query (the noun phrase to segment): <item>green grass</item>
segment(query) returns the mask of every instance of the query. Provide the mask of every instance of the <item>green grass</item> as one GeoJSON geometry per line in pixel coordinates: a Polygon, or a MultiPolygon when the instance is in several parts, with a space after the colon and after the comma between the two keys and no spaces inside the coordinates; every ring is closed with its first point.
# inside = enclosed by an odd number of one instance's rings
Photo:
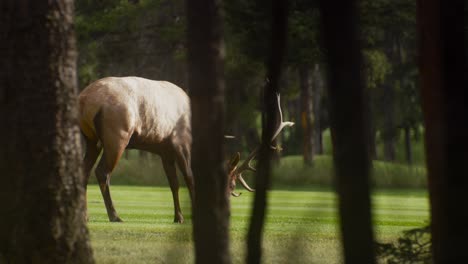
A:
{"type": "MultiPolygon", "coordinates": [[[[172,197],[168,187],[112,186],[112,193],[117,210],[125,223],[108,223],[103,202],[97,186],[91,184],[88,189],[89,226],[94,253],[97,263],[193,263],[193,245],[191,241],[191,220],[188,193],[183,187],[180,194],[183,212],[187,222],[181,225],[172,223],[173,217],[172,197]]],[[[341,259],[335,194],[326,188],[313,188],[307,191],[297,191],[277,190],[269,193],[269,206],[264,238],[264,263],[339,263],[341,259]]],[[[403,230],[425,225],[428,219],[428,205],[425,191],[393,189],[378,192],[373,195],[375,233],[379,241],[395,241],[403,230]]],[[[253,194],[244,192],[241,197],[231,199],[232,212],[230,232],[231,238],[231,249],[234,263],[244,263],[247,230],[253,194]]]]}

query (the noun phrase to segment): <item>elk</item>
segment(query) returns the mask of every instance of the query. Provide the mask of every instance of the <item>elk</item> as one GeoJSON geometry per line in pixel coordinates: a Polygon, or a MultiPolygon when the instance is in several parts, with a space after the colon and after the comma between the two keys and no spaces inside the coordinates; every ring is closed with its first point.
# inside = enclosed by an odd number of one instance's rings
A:
{"type": "MultiPolygon", "coordinates": [[[[194,197],[194,182],[191,167],[191,111],[189,98],[183,90],[174,84],[164,81],[157,81],[136,77],[108,77],[96,81],[87,86],[79,95],[79,125],[85,140],[86,150],[84,159],[85,181],[86,186],[93,167],[102,151],[102,155],[95,170],[95,174],[103,197],[108,216],[111,222],[122,222],[114,207],[110,192],[110,186],[111,173],[116,166],[125,149],[138,149],[158,154],[161,158],[164,170],[169,182],[174,204],[174,222],[182,224],[184,220],[180,207],[178,192],[179,186],[176,171],[176,163],[182,173],[189,191],[192,202],[194,197]]],[[[234,192],[237,179],[249,191],[255,191],[250,188],[242,177],[242,172],[248,169],[254,171],[251,163],[258,151],[257,147],[241,165],[237,166],[240,158],[240,154],[235,155],[229,164],[229,184],[228,189],[233,196],[240,196],[234,192]]],[[[278,107],[280,119],[280,124],[272,139],[273,141],[285,126],[291,126],[293,122],[283,122],[280,105],[280,99],[278,94],[278,107]]]]}
{"type": "Polygon", "coordinates": [[[87,184],[91,171],[101,151],[104,150],[95,171],[95,174],[104,200],[110,222],[122,222],[115,209],[111,197],[109,184],[112,172],[122,155],[125,149],[138,149],[151,152],[161,156],[162,164],[172,192],[174,207],[174,222],[183,223],[184,219],[180,207],[178,192],[179,184],[176,173],[176,163],[182,172],[192,200],[194,195],[194,184],[191,166],[191,111],[189,98],[183,90],[170,82],[162,81],[157,81],[136,77],[108,77],[93,82],[82,91],[79,96],[79,124],[85,139],[86,149],[84,160],[85,180],[87,184]]]}
{"type": "MultiPolygon", "coordinates": [[[[254,192],[254,189],[251,188],[242,177],[242,173],[249,171],[256,172],[256,170],[251,163],[258,153],[260,148],[258,145],[247,157],[239,166],[238,164],[240,160],[240,153],[236,153],[231,159],[228,164],[228,171],[229,183],[228,190],[232,196],[237,197],[242,193],[235,193],[236,182],[239,181],[245,189],[250,192],[254,192]]],[[[271,141],[275,140],[285,127],[290,127],[294,125],[294,122],[287,121],[283,121],[283,117],[281,107],[280,96],[281,95],[277,94],[277,116],[279,120],[277,121],[278,125],[276,130],[273,134],[271,141]]],[[[277,146],[276,147],[272,146],[272,148],[278,151],[281,151],[281,147],[277,146]]]]}

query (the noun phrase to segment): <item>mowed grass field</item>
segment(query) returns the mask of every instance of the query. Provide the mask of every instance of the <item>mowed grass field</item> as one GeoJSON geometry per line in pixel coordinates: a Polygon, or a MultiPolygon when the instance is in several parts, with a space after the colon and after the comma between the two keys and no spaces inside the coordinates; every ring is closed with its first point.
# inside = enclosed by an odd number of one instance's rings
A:
{"type": "MultiPolygon", "coordinates": [[[[96,263],[193,263],[194,258],[189,200],[187,190],[181,187],[180,193],[182,208],[186,221],[184,224],[174,224],[172,195],[168,187],[111,186],[111,190],[116,208],[124,223],[109,223],[99,188],[95,185],[89,185],[88,192],[89,227],[96,263]]],[[[269,205],[264,237],[264,263],[341,263],[340,239],[335,195],[330,189],[310,188],[310,190],[277,190],[269,192],[269,205]]],[[[428,220],[428,209],[427,192],[420,190],[389,190],[374,192],[373,197],[374,228],[377,241],[396,241],[404,230],[426,225],[428,220]]],[[[231,250],[234,263],[244,263],[247,232],[253,194],[244,192],[239,198],[231,197],[232,212],[230,233],[231,237],[231,250]]]]}

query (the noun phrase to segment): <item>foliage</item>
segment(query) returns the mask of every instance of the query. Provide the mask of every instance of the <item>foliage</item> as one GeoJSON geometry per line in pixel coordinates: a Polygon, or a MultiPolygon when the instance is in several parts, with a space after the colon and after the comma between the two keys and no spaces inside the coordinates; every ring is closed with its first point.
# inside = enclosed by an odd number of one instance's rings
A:
{"type": "Polygon", "coordinates": [[[93,1],[78,0],[76,7],[76,29],[80,53],[79,60],[79,82],[82,87],[86,85],[91,81],[107,75],[136,75],[156,79],[170,80],[182,86],[185,84],[185,74],[177,74],[178,69],[183,67],[185,35],[185,20],[183,14],[183,1],[149,0],[142,0],[136,5],[123,0],[110,0],[97,3],[93,1]]]}
{"type": "Polygon", "coordinates": [[[296,66],[304,64],[309,65],[323,61],[323,51],[320,45],[319,14],[318,7],[317,9],[315,1],[309,1],[297,0],[295,1],[291,1],[291,9],[289,17],[288,48],[288,53],[287,60],[290,65],[296,66]]]}
{"type": "Polygon", "coordinates": [[[265,75],[265,68],[263,63],[256,61],[241,52],[237,39],[232,39],[226,42],[226,56],[225,67],[226,71],[225,75],[226,85],[226,133],[236,136],[238,145],[237,151],[255,147],[249,146],[244,132],[251,130],[256,131],[257,127],[256,121],[261,112],[259,108],[260,102],[259,98],[265,75]]]}
{"type": "Polygon", "coordinates": [[[375,89],[379,87],[385,80],[385,79],[391,70],[391,65],[388,60],[388,59],[382,51],[377,49],[363,50],[364,70],[364,74],[367,85],[369,89],[375,89]]]}
{"type": "Polygon", "coordinates": [[[428,226],[408,230],[403,232],[403,236],[399,238],[395,243],[376,243],[376,249],[378,257],[386,263],[391,264],[411,264],[416,263],[427,264],[432,263],[430,227],[428,226]]]}
{"type": "MultiPolygon", "coordinates": [[[[142,0],[137,4],[130,4],[128,0],[104,0],[98,1],[76,0],[76,27],[79,51],[79,82],[81,88],[100,77],[111,75],[136,75],[154,79],[162,79],[171,81],[186,89],[185,48],[185,21],[184,2],[180,0],[142,0]]],[[[395,129],[410,127],[415,134],[422,123],[417,78],[415,28],[415,2],[408,0],[360,0],[361,40],[363,47],[363,76],[369,88],[369,97],[372,112],[372,122],[377,135],[383,135],[384,106],[383,85],[389,82],[396,94],[395,129]],[[389,55],[389,49],[400,48],[401,62],[389,55]]],[[[225,35],[226,57],[225,62],[226,126],[225,133],[237,136],[228,149],[245,153],[254,147],[259,138],[261,105],[260,98],[265,76],[265,62],[269,53],[269,47],[271,14],[269,1],[240,1],[224,1],[225,17],[225,35]]],[[[300,124],[299,104],[300,98],[297,68],[304,64],[313,65],[318,62],[324,70],[324,50],[320,45],[321,39],[317,1],[290,0],[287,63],[281,83],[282,89],[283,112],[286,118],[300,124]]],[[[302,131],[299,125],[285,132],[285,136],[281,139],[287,155],[296,155],[302,152],[302,131]]],[[[327,128],[327,98],[325,93],[322,98],[323,108],[318,118],[322,130],[327,128]]],[[[403,153],[403,144],[397,146],[397,156],[403,153]]],[[[415,155],[419,155],[419,142],[415,148],[415,155]]],[[[405,159],[397,157],[398,162],[405,159]]],[[[415,157],[416,161],[424,159],[415,157]]]]}
{"type": "Polygon", "coordinates": [[[360,2],[361,26],[361,35],[364,51],[365,78],[370,89],[370,102],[374,111],[372,117],[376,130],[381,131],[380,136],[399,134],[398,133],[384,130],[384,119],[394,117],[395,127],[390,129],[394,130],[407,127],[415,130],[422,122],[422,118],[419,101],[418,82],[416,58],[416,2],[408,0],[366,0],[360,2]],[[389,94],[388,89],[394,93],[394,100],[388,98],[389,94]],[[389,106],[387,102],[395,102],[389,106]],[[396,115],[389,115],[389,113],[393,113],[396,115]]]}
{"type": "MultiPolygon", "coordinates": [[[[308,187],[306,188],[317,186],[329,187],[333,186],[334,180],[334,175],[332,159],[329,155],[319,155],[317,156],[313,167],[303,165],[302,156],[287,156],[280,159],[279,163],[274,165],[272,179],[274,189],[308,187]]],[[[115,185],[132,185],[155,186],[163,186],[167,185],[167,180],[159,157],[152,154],[148,160],[140,159],[137,151],[130,151],[128,159],[122,158],[113,172],[111,182],[115,185]]],[[[426,168],[417,166],[410,166],[379,161],[373,161],[373,167],[372,186],[378,188],[426,188],[426,168]]],[[[247,173],[244,177],[252,186],[255,178],[253,173],[247,173]]],[[[96,183],[95,177],[90,177],[90,183],[96,183]]],[[[181,183],[185,182],[180,178],[181,183]]]]}

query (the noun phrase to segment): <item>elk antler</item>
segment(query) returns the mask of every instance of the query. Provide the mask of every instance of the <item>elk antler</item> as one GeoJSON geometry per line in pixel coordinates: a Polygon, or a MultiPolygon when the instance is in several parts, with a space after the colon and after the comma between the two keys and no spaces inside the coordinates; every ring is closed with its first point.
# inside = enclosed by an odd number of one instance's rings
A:
{"type": "MultiPolygon", "coordinates": [[[[258,145],[239,166],[235,166],[232,170],[230,174],[231,178],[234,178],[234,181],[239,180],[243,187],[250,192],[256,191],[250,187],[245,181],[242,176],[242,173],[248,170],[255,172],[256,170],[251,164],[252,160],[255,158],[258,153],[260,147],[258,145]]],[[[279,124],[271,139],[273,142],[283,129],[286,126],[290,127],[294,125],[294,122],[284,121],[283,120],[282,112],[280,102],[280,94],[277,94],[277,104],[278,108],[279,124]]],[[[232,188],[231,193],[233,196],[237,197],[241,194],[236,194],[232,188]]],[[[274,147],[277,148],[279,147],[274,147]]]]}

